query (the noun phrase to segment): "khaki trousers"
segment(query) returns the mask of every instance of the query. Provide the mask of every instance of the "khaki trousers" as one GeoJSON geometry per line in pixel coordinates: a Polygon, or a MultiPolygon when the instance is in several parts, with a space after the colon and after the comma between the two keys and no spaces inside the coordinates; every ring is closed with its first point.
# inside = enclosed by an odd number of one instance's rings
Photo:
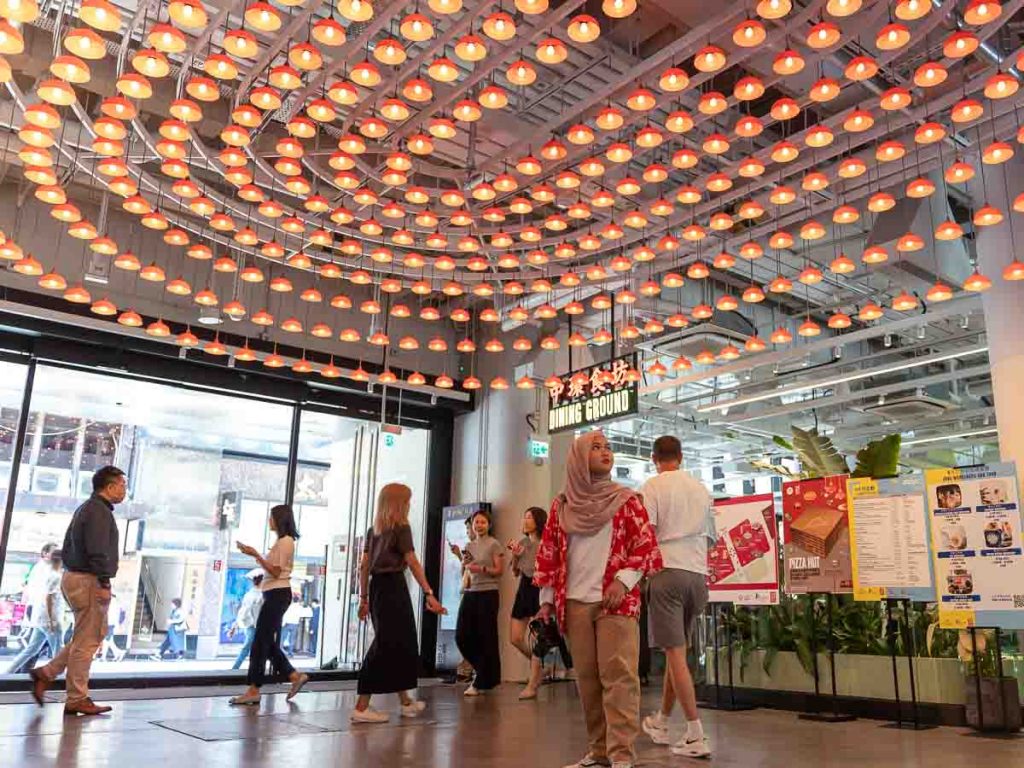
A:
{"type": "Polygon", "coordinates": [[[109,602],[109,592],[104,591],[103,600],[99,596],[101,589],[97,577],[91,574],[66,571],[62,578],[62,589],[64,596],[74,615],[74,628],[71,640],[50,663],[42,667],[41,674],[51,680],[66,670],[67,705],[78,704],[89,697],[88,686],[91,662],[106,633],[109,602]]]}
{"type": "Polygon", "coordinates": [[[566,607],[566,628],[577,676],[577,683],[587,725],[590,753],[595,759],[632,763],[634,758],[634,743],[639,733],[640,686],[638,672],[639,646],[639,625],[636,619],[624,616],[601,616],[602,603],[586,603],[569,600],[566,607]]]}

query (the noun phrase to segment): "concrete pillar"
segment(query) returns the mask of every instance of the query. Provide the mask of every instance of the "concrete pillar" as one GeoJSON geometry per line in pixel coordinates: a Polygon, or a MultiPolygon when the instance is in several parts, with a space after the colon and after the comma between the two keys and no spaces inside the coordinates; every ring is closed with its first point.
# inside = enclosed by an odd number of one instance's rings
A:
{"type": "MultiPolygon", "coordinates": [[[[488,501],[494,508],[494,536],[504,544],[508,539],[520,536],[522,512],[529,506],[549,507],[554,494],[550,458],[539,465],[528,454],[528,441],[532,433],[526,417],[534,412],[539,401],[537,391],[510,390],[489,392],[482,396],[475,412],[457,418],[455,432],[455,458],[453,470],[453,504],[488,501]]],[[[510,613],[518,583],[509,570],[502,579],[500,592],[499,635],[501,642],[503,679],[525,682],[529,671],[526,661],[508,642],[510,613]]]]}
{"type": "Polygon", "coordinates": [[[1000,225],[978,228],[976,244],[979,270],[993,282],[992,288],[982,295],[1000,450],[1002,461],[1016,461],[1019,485],[1024,489],[1024,419],[1021,414],[1021,384],[1024,380],[1024,283],[1003,280],[1002,271],[1012,260],[1024,258],[1024,229],[1018,223],[1019,215],[1012,210],[1013,197],[1021,191],[1020,179],[1024,178],[1024,160],[1019,154],[1012,161],[996,166],[984,166],[984,189],[979,174],[972,189],[976,207],[986,202],[1002,209],[1005,219],[1000,225]]]}

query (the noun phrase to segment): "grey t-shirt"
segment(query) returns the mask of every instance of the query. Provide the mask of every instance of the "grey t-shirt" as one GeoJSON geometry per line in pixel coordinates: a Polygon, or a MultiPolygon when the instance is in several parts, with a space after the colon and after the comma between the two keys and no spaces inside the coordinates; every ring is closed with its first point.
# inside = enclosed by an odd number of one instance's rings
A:
{"type": "MultiPolygon", "coordinates": [[[[468,543],[464,549],[473,557],[469,561],[493,568],[495,555],[502,555],[504,550],[501,544],[493,537],[488,535],[474,540],[468,543]]],[[[499,577],[486,573],[474,573],[470,572],[470,585],[466,591],[471,592],[499,590],[499,577]]]]}
{"type": "Polygon", "coordinates": [[[532,579],[535,572],[536,558],[539,545],[539,540],[533,538],[527,535],[522,537],[520,542],[523,546],[523,553],[518,559],[518,567],[521,574],[522,575],[532,579]]]}
{"type": "Polygon", "coordinates": [[[369,570],[370,574],[381,573],[393,573],[402,571],[406,568],[405,555],[414,549],[411,527],[407,524],[387,530],[378,536],[371,527],[367,533],[364,545],[364,551],[369,557],[369,570]]]}

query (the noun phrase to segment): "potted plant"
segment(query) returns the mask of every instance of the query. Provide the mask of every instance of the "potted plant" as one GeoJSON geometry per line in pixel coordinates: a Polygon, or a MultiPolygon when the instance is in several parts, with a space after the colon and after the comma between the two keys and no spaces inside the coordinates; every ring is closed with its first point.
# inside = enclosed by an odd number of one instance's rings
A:
{"type": "Polygon", "coordinates": [[[995,629],[975,629],[973,642],[970,630],[960,630],[958,642],[958,657],[964,665],[966,714],[968,725],[978,730],[991,731],[1019,731],[1022,725],[1019,693],[1016,678],[1004,675],[999,667],[1000,656],[996,647],[995,629]]]}

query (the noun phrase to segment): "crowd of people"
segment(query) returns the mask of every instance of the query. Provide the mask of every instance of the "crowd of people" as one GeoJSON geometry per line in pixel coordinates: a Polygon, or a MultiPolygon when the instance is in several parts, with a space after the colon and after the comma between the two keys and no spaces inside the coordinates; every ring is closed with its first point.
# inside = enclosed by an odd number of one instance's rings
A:
{"type": "MultiPolygon", "coordinates": [[[[631,768],[640,732],[679,755],[703,759],[712,753],[700,721],[687,656],[697,618],[707,603],[706,555],[711,523],[711,498],[701,483],[681,469],[681,444],[671,435],[655,440],[652,459],[658,472],[637,492],[612,480],[614,457],[605,435],[596,430],[576,438],[569,453],[563,490],[547,510],[531,505],[522,515],[522,536],[501,544],[493,535],[490,514],[478,510],[467,521],[468,543],[449,547],[462,566],[463,590],[456,623],[456,641],[470,677],[464,696],[480,697],[502,683],[498,620],[501,581],[508,569],[517,584],[508,626],[510,643],[529,663],[528,679],[518,698],[535,700],[542,682],[544,657],[556,648],[577,686],[589,742],[588,754],[565,768],[631,768]],[[642,632],[664,653],[666,666],[661,708],[641,719],[639,664],[642,632]],[[672,745],[668,722],[678,702],[685,718],[685,735],[672,745]],[[641,604],[646,608],[647,626],[640,626],[641,604]]],[[[117,467],[104,467],[93,476],[93,496],[74,512],[62,549],[45,548],[30,577],[36,598],[31,608],[31,635],[11,670],[27,669],[46,644],[54,657],[48,664],[30,669],[35,700],[43,705],[45,692],[59,673],[67,672],[66,714],[97,715],[111,710],[89,698],[89,665],[107,636],[111,603],[110,581],[118,569],[118,536],[112,508],[124,498],[127,478],[117,467]],[[60,645],[59,600],[66,600],[75,617],[70,643],[60,645]]],[[[411,489],[395,482],[381,488],[372,527],[366,532],[359,567],[359,620],[372,623],[373,637],[358,674],[357,700],[350,716],[353,723],[383,723],[391,719],[387,711],[370,706],[374,695],[397,694],[401,717],[417,717],[426,705],[414,697],[419,669],[418,636],[407,572],[422,590],[427,611],[444,614],[415,551],[409,520],[411,489]]],[[[235,628],[244,633],[244,645],[233,666],[237,670],[248,657],[247,690],[230,700],[233,705],[258,706],[265,682],[289,682],[287,700],[292,700],[309,681],[288,659],[303,606],[292,593],[291,579],[298,532],[290,505],[272,508],[267,525],[277,538],[266,554],[239,541],[238,550],[255,561],[250,587],[240,606],[235,628]]],[[[161,655],[180,653],[184,619],[176,602],[161,655]]]]}

